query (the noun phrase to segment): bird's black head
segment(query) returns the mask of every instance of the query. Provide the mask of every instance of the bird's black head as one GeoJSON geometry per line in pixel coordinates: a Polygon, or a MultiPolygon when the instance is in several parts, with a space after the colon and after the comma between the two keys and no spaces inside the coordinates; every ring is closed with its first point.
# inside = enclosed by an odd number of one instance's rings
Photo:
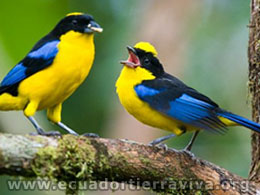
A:
{"type": "Polygon", "coordinates": [[[157,57],[157,53],[155,49],[150,43],[144,42],[139,42],[133,48],[129,46],[127,47],[129,54],[129,56],[127,60],[125,61],[121,61],[122,64],[131,68],[135,68],[139,67],[144,68],[150,72],[156,77],[157,77],[161,76],[164,72],[163,66],[162,65],[157,57]]]}
{"type": "Polygon", "coordinates": [[[86,33],[90,34],[94,32],[102,32],[103,30],[98,23],[97,24],[92,16],[81,13],[72,13],[70,14],[69,14],[58,23],[55,27],[52,32],[53,35],[60,36],[70,31],[73,31],[82,33],[86,33]]]}

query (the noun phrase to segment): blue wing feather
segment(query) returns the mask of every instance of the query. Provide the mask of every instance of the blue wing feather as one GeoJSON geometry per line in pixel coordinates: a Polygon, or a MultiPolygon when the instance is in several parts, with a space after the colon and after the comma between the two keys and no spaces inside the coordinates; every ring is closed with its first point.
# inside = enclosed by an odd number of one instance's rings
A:
{"type": "Polygon", "coordinates": [[[7,74],[1,83],[1,86],[10,86],[20,82],[26,78],[39,71],[49,66],[53,61],[53,60],[58,52],[58,50],[57,46],[59,42],[59,40],[53,40],[44,44],[40,47],[35,50],[33,50],[19,63],[7,74]]]}
{"type": "Polygon", "coordinates": [[[211,105],[207,103],[200,100],[198,100],[184,93],[181,97],[177,98],[169,103],[170,104],[170,108],[166,113],[167,115],[172,117],[185,123],[196,126],[205,129],[224,128],[224,124],[220,121],[214,111],[214,107],[211,105]]]}
{"type": "Polygon", "coordinates": [[[36,50],[29,53],[28,56],[28,57],[33,58],[41,58],[47,60],[51,58],[55,57],[58,51],[57,44],[58,46],[59,40],[54,40],[45,44],[41,47],[36,50]]]}
{"type": "Polygon", "coordinates": [[[18,81],[22,80],[26,78],[26,73],[25,75],[26,69],[26,67],[21,63],[20,63],[16,65],[5,77],[1,83],[1,86],[8,86],[13,84],[17,82],[18,81]]]}
{"type": "Polygon", "coordinates": [[[178,120],[190,125],[197,126],[195,127],[211,130],[217,128],[225,128],[225,126],[218,118],[214,110],[216,106],[207,102],[200,100],[189,95],[184,92],[180,95],[176,96],[176,91],[163,88],[157,88],[157,89],[140,84],[135,87],[135,91],[139,98],[146,102],[154,109],[170,117],[178,120]]]}
{"type": "Polygon", "coordinates": [[[137,85],[135,88],[135,90],[139,97],[151,96],[161,93],[159,92],[163,90],[161,90],[153,89],[145,86],[143,85],[137,85]]]}

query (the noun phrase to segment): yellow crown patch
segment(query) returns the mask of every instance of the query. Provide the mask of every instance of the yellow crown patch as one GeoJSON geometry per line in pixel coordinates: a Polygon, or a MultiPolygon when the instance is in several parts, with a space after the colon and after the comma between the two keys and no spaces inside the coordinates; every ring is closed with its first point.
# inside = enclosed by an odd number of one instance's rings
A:
{"type": "Polygon", "coordinates": [[[134,48],[137,48],[143,50],[147,52],[151,52],[154,56],[158,56],[156,55],[158,54],[154,46],[152,45],[148,42],[137,42],[139,43],[135,44],[134,48]]]}
{"type": "Polygon", "coordinates": [[[79,15],[83,15],[83,13],[82,12],[73,12],[66,15],[67,16],[79,15]]]}

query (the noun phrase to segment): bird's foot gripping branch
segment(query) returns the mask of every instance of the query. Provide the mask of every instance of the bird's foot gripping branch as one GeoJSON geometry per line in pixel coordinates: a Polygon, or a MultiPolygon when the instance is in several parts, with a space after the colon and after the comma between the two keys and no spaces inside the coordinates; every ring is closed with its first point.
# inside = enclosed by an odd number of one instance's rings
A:
{"type": "MultiPolygon", "coordinates": [[[[111,188],[109,181],[118,185],[114,185],[115,190],[124,188],[119,183],[128,183],[127,188],[131,190],[139,190],[142,188],[162,192],[176,193],[181,192],[186,193],[203,192],[219,194],[239,194],[246,191],[250,194],[255,194],[260,187],[254,183],[244,179],[206,161],[198,159],[188,152],[160,148],[123,140],[119,140],[98,138],[89,138],[82,136],[65,135],[59,138],[39,136],[0,134],[0,173],[10,175],[16,176],[44,178],[49,180],[40,180],[41,182],[55,182],[57,185],[55,189],[61,189],[65,186],[69,190],[107,190],[111,188]]],[[[20,181],[14,180],[8,180],[7,185],[14,183],[20,181]]],[[[33,182],[27,179],[23,182],[33,182]]],[[[38,183],[39,180],[33,180],[38,183]]]]}

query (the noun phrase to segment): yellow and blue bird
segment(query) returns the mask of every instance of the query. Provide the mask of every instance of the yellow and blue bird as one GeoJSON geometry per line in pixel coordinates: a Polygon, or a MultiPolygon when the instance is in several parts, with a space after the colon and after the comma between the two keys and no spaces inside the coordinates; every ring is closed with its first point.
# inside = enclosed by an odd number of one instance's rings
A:
{"type": "Polygon", "coordinates": [[[191,150],[192,145],[200,129],[202,129],[214,132],[220,132],[226,129],[227,126],[232,126],[241,125],[250,129],[256,132],[260,132],[260,124],[254,122],[242,117],[222,109],[208,97],[200,93],[196,90],[188,86],[175,77],[165,72],[162,65],[157,57],[157,52],[151,44],[147,42],[139,42],[133,47],[127,47],[129,54],[128,60],[121,62],[124,66],[116,83],[117,92],[121,103],[130,114],[143,123],[154,127],[170,131],[172,134],[159,138],[151,142],[152,146],[158,144],[165,140],[175,136],[176,135],[181,135],[186,132],[194,131],[194,135],[189,143],[186,147],[187,150],[191,150]]]}
{"type": "Polygon", "coordinates": [[[5,76],[0,85],[0,111],[23,110],[24,114],[36,128],[38,134],[43,135],[56,135],[60,132],[45,132],[39,125],[33,117],[36,111],[40,110],[47,109],[47,115],[48,119],[71,134],[78,135],[77,133],[61,122],[62,103],[75,91],[88,75],[93,63],[95,54],[94,37],[94,32],[102,32],[102,29],[98,23],[96,23],[92,16],[77,12],[69,14],[60,21],[51,32],[38,41],[28,54],[5,76]]]}

